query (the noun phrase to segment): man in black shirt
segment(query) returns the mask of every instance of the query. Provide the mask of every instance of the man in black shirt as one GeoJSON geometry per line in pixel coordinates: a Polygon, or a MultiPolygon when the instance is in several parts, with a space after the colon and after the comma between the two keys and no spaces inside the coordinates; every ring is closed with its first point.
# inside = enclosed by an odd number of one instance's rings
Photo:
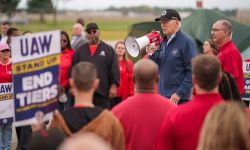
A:
{"type": "Polygon", "coordinates": [[[72,65],[72,67],[78,63],[82,61],[85,61],[93,63],[96,67],[97,69],[98,75],[97,75],[100,80],[100,82],[99,86],[95,92],[93,98],[95,106],[99,106],[103,108],[109,108],[109,98],[112,97],[116,96],[116,91],[119,84],[120,77],[119,72],[118,64],[115,52],[111,46],[105,43],[99,39],[100,33],[99,27],[98,27],[96,23],[89,23],[86,28],[86,33],[87,33],[86,37],[88,40],[88,42],[82,45],[76,52],[73,58],[72,65]]]}
{"type": "Polygon", "coordinates": [[[97,77],[97,72],[96,68],[92,63],[86,62],[80,62],[72,69],[71,78],[69,82],[72,91],[75,96],[75,103],[73,108],[69,108],[62,112],[55,111],[52,122],[50,128],[57,128],[68,136],[71,136],[78,133],[90,132],[94,133],[98,135],[105,140],[116,150],[124,150],[124,139],[123,130],[121,125],[114,115],[108,110],[103,109],[99,107],[94,106],[92,98],[94,93],[98,86],[100,80],[97,77]]]}

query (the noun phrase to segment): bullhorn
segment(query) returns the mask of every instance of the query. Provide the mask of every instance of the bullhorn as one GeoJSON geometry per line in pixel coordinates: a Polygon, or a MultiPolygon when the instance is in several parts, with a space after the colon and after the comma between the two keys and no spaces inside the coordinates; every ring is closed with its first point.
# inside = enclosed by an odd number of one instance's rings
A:
{"type": "Polygon", "coordinates": [[[152,32],[147,34],[141,37],[137,38],[129,36],[125,39],[125,46],[128,53],[130,55],[133,57],[137,57],[139,54],[141,49],[142,49],[148,45],[152,43],[155,43],[156,45],[160,44],[160,43],[162,40],[162,38],[159,31],[154,31],[152,32]]]}

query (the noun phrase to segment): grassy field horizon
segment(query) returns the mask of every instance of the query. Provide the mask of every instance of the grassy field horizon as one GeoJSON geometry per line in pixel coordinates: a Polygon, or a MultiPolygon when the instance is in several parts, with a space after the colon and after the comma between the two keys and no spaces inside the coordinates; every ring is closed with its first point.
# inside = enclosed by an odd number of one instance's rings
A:
{"type": "MultiPolygon", "coordinates": [[[[110,40],[108,41],[117,40],[124,40],[127,35],[131,26],[135,23],[139,23],[140,22],[153,20],[153,18],[122,18],[114,17],[116,18],[110,17],[111,18],[104,17],[106,18],[99,18],[85,19],[85,25],[90,22],[96,22],[98,25],[100,29],[101,33],[101,36],[100,34],[102,40],[110,40]]],[[[72,19],[68,20],[58,20],[57,24],[54,24],[53,21],[49,20],[45,21],[46,22],[42,23],[37,20],[30,21],[27,25],[15,25],[20,31],[22,33],[26,31],[37,32],[49,31],[54,30],[64,30],[69,34],[70,38],[72,34],[72,27],[75,22],[75,19],[72,19]]]]}

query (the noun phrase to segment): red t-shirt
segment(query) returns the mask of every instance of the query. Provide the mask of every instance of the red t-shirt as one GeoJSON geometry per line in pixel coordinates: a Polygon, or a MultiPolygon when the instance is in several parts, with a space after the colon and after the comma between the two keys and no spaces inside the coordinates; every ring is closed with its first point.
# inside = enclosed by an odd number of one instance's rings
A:
{"type": "Polygon", "coordinates": [[[126,150],[153,150],[156,144],[156,141],[163,121],[166,114],[171,108],[176,107],[166,98],[154,93],[139,93],[126,99],[126,100],[114,107],[112,111],[121,123],[123,127],[125,135],[126,150]]]}
{"type": "Polygon", "coordinates": [[[10,62],[6,64],[2,64],[0,61],[0,83],[11,83],[12,81],[12,76],[11,67],[12,65],[10,60],[10,62]]]}
{"type": "Polygon", "coordinates": [[[220,95],[221,94],[204,94],[200,95],[195,95],[188,103],[181,105],[170,111],[169,112],[164,120],[160,134],[160,138],[158,139],[157,150],[195,150],[197,146],[198,141],[201,127],[208,111],[214,106],[222,102],[223,102],[223,100],[220,95]]]}
{"type": "Polygon", "coordinates": [[[133,95],[134,94],[134,90],[133,75],[133,64],[131,60],[128,60],[129,71],[128,69],[127,69],[125,60],[120,60],[119,62],[120,78],[120,85],[117,90],[117,95],[118,97],[122,97],[122,100],[126,99],[128,97],[133,95]]]}
{"type": "Polygon", "coordinates": [[[90,53],[92,57],[95,53],[98,45],[89,45],[90,53]]]}
{"type": "Polygon", "coordinates": [[[218,57],[221,63],[222,70],[230,74],[234,77],[238,87],[239,91],[241,95],[244,93],[244,78],[243,71],[242,58],[239,51],[231,40],[225,44],[221,47],[219,49],[219,53],[218,57]]]}
{"type": "Polygon", "coordinates": [[[61,58],[60,67],[60,85],[64,87],[66,87],[68,85],[69,73],[70,68],[72,63],[72,59],[75,51],[73,50],[66,49],[61,53],[60,58],[61,58]]]}

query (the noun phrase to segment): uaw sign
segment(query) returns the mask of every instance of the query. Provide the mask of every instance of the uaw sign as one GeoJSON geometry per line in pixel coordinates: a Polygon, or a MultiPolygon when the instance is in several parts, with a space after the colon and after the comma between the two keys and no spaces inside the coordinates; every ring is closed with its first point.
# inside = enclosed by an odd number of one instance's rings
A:
{"type": "Polygon", "coordinates": [[[245,100],[250,101],[250,62],[244,62],[243,65],[244,79],[244,94],[242,98],[245,100]]]}
{"type": "Polygon", "coordinates": [[[59,74],[60,54],[61,50],[60,43],[60,31],[54,31],[50,32],[45,32],[33,34],[25,36],[13,37],[11,46],[12,48],[12,58],[13,62],[12,67],[14,90],[15,114],[15,126],[21,126],[33,124],[37,122],[41,118],[45,121],[50,119],[52,116],[52,112],[56,109],[58,105],[57,96],[58,92],[59,74]]]}
{"type": "Polygon", "coordinates": [[[14,110],[13,93],[13,84],[11,83],[0,83],[0,124],[4,124],[13,122],[14,110]]]}

